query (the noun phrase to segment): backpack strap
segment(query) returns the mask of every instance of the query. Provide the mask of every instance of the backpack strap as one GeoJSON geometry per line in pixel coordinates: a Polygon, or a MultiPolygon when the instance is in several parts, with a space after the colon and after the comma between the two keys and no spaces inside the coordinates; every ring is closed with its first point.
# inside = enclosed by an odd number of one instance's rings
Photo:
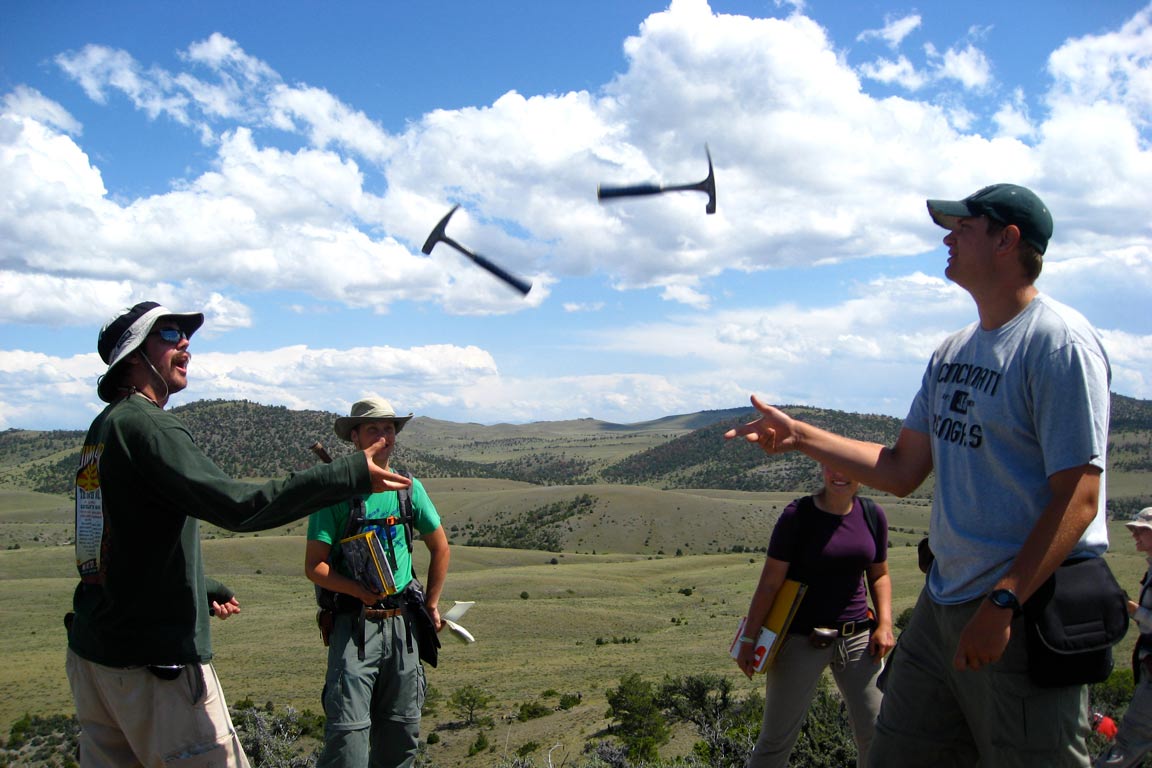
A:
{"type": "Polygon", "coordinates": [[[869,531],[873,538],[878,554],[880,553],[881,543],[877,534],[879,525],[877,508],[875,502],[870,497],[858,496],[857,497],[861,503],[864,515],[869,531]]]}
{"type": "MultiPolygon", "coordinates": [[[[340,551],[340,540],[355,535],[364,523],[366,514],[364,497],[358,496],[349,501],[349,511],[343,533],[336,541],[331,544],[326,560],[329,569],[333,569],[340,551]]],[[[321,609],[334,611],[340,606],[341,594],[317,585],[313,585],[317,604],[321,609]]]]}

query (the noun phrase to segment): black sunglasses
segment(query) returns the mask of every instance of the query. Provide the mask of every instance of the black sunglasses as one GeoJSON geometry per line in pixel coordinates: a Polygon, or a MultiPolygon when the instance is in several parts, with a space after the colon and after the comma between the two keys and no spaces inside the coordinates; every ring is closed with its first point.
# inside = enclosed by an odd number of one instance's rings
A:
{"type": "Polygon", "coordinates": [[[174,344],[178,343],[182,340],[189,338],[184,330],[179,328],[167,328],[153,331],[151,335],[158,335],[165,343],[174,344]]]}

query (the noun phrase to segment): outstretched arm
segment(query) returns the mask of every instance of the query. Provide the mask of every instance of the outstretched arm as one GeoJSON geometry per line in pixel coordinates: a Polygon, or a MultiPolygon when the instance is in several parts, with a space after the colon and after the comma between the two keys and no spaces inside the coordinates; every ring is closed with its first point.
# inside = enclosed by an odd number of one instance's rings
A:
{"type": "Polygon", "coordinates": [[[778,409],[761,401],[753,394],[751,402],[761,414],[760,419],[725,432],[725,439],[744,437],[747,441],[756,443],[769,455],[798,451],[864,484],[902,497],[918,488],[933,469],[929,435],[904,428],[892,447],[847,438],[792,418],[778,409]]]}

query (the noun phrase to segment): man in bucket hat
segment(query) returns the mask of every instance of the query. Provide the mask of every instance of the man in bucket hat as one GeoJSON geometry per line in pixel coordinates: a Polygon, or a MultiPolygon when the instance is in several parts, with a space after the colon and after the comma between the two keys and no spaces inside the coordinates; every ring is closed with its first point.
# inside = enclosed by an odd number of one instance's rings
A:
{"type": "MultiPolygon", "coordinates": [[[[366,498],[354,498],[318,511],[310,517],[304,571],[314,584],[332,595],[327,671],[322,697],[326,720],[324,747],[317,768],[349,767],[408,768],[414,764],[418,748],[420,717],[426,686],[412,615],[403,594],[414,580],[411,547],[411,529],[418,531],[430,554],[425,605],[437,632],[441,627],[438,603],[449,566],[450,547],[437,512],[420,481],[412,477],[411,491],[374,493],[366,498]],[[372,530],[380,541],[393,572],[396,594],[385,595],[372,591],[353,577],[341,555],[340,539],[372,530]],[[408,508],[413,518],[404,520],[408,508]]],[[[397,436],[413,415],[398,416],[387,399],[371,396],[353,404],[349,416],[335,419],[335,435],[359,448],[381,440],[386,446],[373,460],[387,470],[397,436]]]]}
{"type": "Polygon", "coordinates": [[[1027,674],[1028,657],[1021,606],[1069,556],[1101,556],[1107,548],[1103,476],[1108,435],[1110,367],[1099,335],[1082,315],[1040,293],[1035,286],[1053,228],[1050,211],[1033,191],[1015,184],[995,184],[958,201],[927,200],[929,216],[948,231],[945,275],[971,295],[979,320],[946,338],[933,354],[899,436],[892,446],[848,439],[797,420],[753,397],[761,419],[725,433],[725,438],[746,437],[771,454],[797,450],[869,486],[904,497],[935,472],[929,540],[935,556],[920,598],[890,660],[869,761],[870,766],[1087,766],[1087,686],[1039,687],[1027,674]]]}
{"type": "Polygon", "coordinates": [[[1098,757],[1094,765],[1098,768],[1130,768],[1143,764],[1144,759],[1152,750],[1152,507],[1146,507],[1138,512],[1134,519],[1125,523],[1132,536],[1137,550],[1147,558],[1150,567],[1142,579],[1138,601],[1128,601],[1129,612],[1140,632],[1132,657],[1132,668],[1135,686],[1133,695],[1115,735],[1115,743],[1098,757]]]}
{"type": "Polygon", "coordinates": [[[80,577],[68,626],[67,671],[80,725],[79,758],[84,768],[164,764],[176,758],[196,756],[206,765],[247,766],[213,667],[209,623],[211,613],[223,618],[240,611],[235,596],[203,573],[198,524],[202,520],[232,531],[253,531],[277,527],[351,494],[408,487],[409,481],[372,461],[387,445],[381,441],[336,462],[264,484],[243,483],[230,478],[200,451],[182,422],[163,409],[171,396],[187,387],[190,337],[205,320],[201,313],[176,313],[150,300],[122,311],[102,328],[96,346],[108,369],[98,382],[98,396],[108,404],[87,430],[76,479],[76,560],[80,577]]]}

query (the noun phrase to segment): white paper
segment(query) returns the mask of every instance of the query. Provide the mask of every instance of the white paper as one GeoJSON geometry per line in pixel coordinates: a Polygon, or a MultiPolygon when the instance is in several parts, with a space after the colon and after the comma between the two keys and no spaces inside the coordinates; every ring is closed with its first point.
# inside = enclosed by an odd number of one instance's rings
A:
{"type": "Polygon", "coordinates": [[[443,620],[458,622],[465,614],[469,609],[475,605],[475,601],[457,601],[446,613],[441,616],[443,620]]]}
{"type": "Polygon", "coordinates": [[[458,639],[466,644],[475,642],[474,636],[467,630],[457,622],[463,617],[471,607],[475,605],[475,601],[457,601],[451,609],[441,616],[441,620],[458,639]]]}

